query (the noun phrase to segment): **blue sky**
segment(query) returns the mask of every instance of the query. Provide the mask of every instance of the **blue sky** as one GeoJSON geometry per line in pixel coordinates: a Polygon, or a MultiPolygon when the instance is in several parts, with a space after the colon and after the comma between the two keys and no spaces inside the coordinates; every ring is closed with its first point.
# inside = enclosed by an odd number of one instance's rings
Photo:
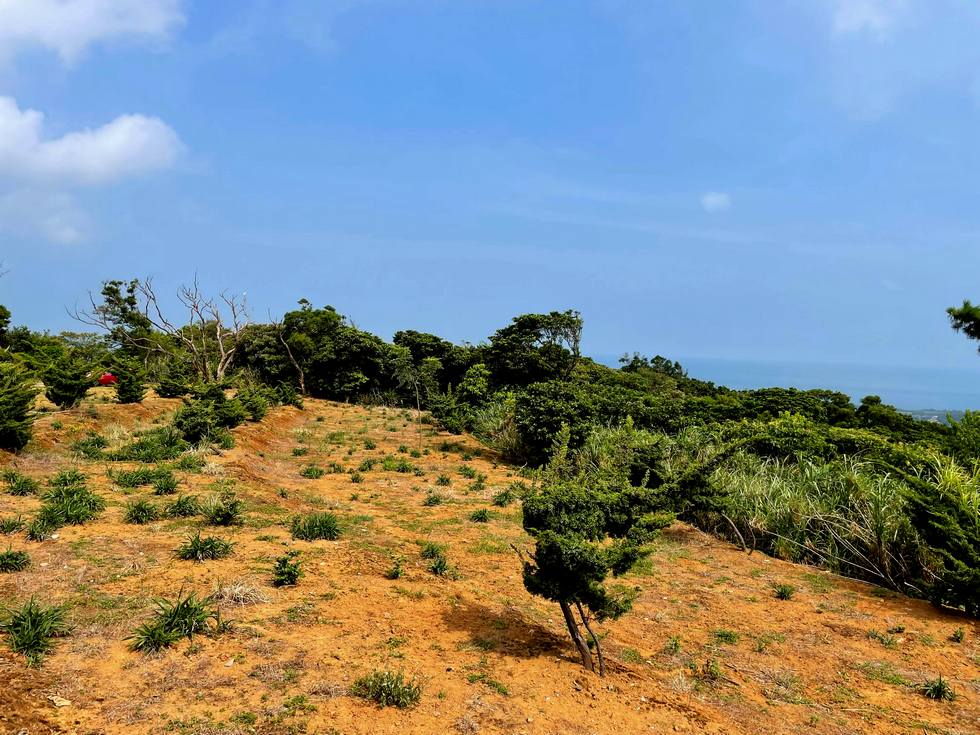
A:
{"type": "Polygon", "coordinates": [[[458,340],[479,341],[519,312],[577,307],[586,318],[586,349],[600,355],[632,350],[687,356],[980,367],[973,346],[948,328],[944,307],[980,294],[980,147],[980,6],[960,0],[751,0],[670,2],[611,0],[0,0],[0,257],[7,271],[0,294],[19,322],[54,330],[74,327],[64,311],[109,277],[153,276],[163,292],[198,274],[208,286],[247,292],[255,319],[283,312],[301,297],[335,306],[361,326],[388,337],[399,328],[422,328],[458,340]]]}

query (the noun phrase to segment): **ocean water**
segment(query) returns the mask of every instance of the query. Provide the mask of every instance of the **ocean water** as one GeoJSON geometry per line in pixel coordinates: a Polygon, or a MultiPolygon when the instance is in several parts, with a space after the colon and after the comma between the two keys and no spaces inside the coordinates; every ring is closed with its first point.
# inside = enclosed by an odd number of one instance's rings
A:
{"type": "MultiPolygon", "coordinates": [[[[753,389],[769,387],[789,387],[801,389],[825,388],[846,393],[856,405],[866,395],[879,395],[883,401],[906,411],[931,410],[941,414],[946,411],[980,410],[980,357],[977,361],[977,369],[908,367],[796,362],[735,360],[710,358],[678,358],[690,376],[736,389],[753,389]]],[[[617,365],[616,360],[601,359],[605,364],[617,365]]]]}

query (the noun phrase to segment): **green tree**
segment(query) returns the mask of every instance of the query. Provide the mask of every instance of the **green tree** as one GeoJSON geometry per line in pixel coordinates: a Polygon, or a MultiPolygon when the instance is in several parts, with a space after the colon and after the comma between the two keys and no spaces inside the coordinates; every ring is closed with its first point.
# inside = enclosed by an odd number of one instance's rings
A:
{"type": "Polygon", "coordinates": [[[491,338],[486,354],[486,363],[497,386],[522,386],[547,380],[568,380],[580,358],[580,346],[583,324],[580,313],[569,310],[562,312],[553,311],[547,314],[525,314],[514,318],[511,324],[497,331],[491,338]]]}
{"type": "MultiPolygon", "coordinates": [[[[589,621],[617,618],[629,611],[635,594],[628,590],[607,587],[606,580],[626,573],[649,552],[648,545],[662,528],[674,521],[664,496],[656,490],[631,484],[629,477],[633,458],[629,450],[631,441],[621,442],[627,450],[610,456],[604,462],[577,462],[569,456],[567,426],[562,428],[543,483],[528,494],[523,504],[523,525],[534,541],[534,550],[523,562],[524,585],[529,592],[558,603],[568,630],[586,670],[595,671],[595,661],[579,625],[584,626],[596,651],[600,676],[606,672],[601,644],[589,621]]],[[[626,432],[633,432],[632,423],[627,421],[626,432]]]]}
{"type": "Polygon", "coordinates": [[[30,440],[34,418],[34,401],[38,393],[35,382],[23,368],[12,362],[0,362],[0,448],[11,450],[19,450],[30,440]]]}
{"type": "Polygon", "coordinates": [[[110,370],[118,381],[116,385],[117,400],[122,404],[138,403],[142,401],[145,395],[147,380],[147,374],[143,361],[137,358],[118,353],[114,357],[110,370]]]}
{"type": "Polygon", "coordinates": [[[70,408],[76,406],[94,384],[91,374],[92,366],[76,349],[63,349],[56,357],[47,363],[43,370],[42,377],[45,387],[45,396],[60,408],[70,408]]]}

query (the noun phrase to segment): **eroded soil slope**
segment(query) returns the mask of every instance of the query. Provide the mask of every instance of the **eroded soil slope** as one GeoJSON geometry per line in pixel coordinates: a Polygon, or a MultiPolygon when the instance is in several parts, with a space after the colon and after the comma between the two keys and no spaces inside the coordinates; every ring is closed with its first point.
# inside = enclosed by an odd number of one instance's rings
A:
{"type": "MultiPolygon", "coordinates": [[[[668,530],[651,559],[626,581],[642,589],[633,613],[602,628],[611,671],[604,680],[587,674],[577,665],[557,608],[525,593],[512,544],[524,547],[517,502],[499,508],[490,499],[520,477],[472,440],[435,432],[406,412],[308,400],[305,410],[277,408],[262,422],[235,429],[236,448],[208,457],[202,472],[180,472],[180,493],[208,494],[231,489],[247,502],[244,525],[204,530],[235,543],[230,558],[200,563],[173,559],[174,549],[203,526],[199,518],[167,520],[141,526],[123,523],[124,504],[139,496],[163,503],[150,488],[125,489],[114,486],[106,471],[137,465],[82,460],[69,448],[90,429],[120,444],[133,432],[165,420],[179,402],[153,398],[136,407],[112,405],[110,392],[95,391],[81,408],[47,415],[38,422],[38,439],[19,457],[0,455],[0,462],[42,481],[66,467],[78,467],[110,505],[95,523],[60,529],[56,538],[36,544],[15,533],[0,542],[30,552],[33,564],[23,572],[0,575],[0,599],[12,605],[31,597],[69,605],[73,630],[36,671],[8,652],[0,654],[0,732],[149,733],[665,733],[980,733],[980,634],[976,622],[885,591],[732,547],[681,523],[668,530]],[[233,598],[221,604],[232,631],[216,638],[198,636],[156,656],[129,651],[126,637],[151,614],[154,599],[192,590],[205,595],[222,588],[233,598]],[[352,681],[374,669],[400,670],[425,682],[421,703],[411,710],[383,709],[348,694],[352,681]],[[294,541],[287,525],[293,515],[329,509],[342,518],[343,534],[337,541],[294,541]],[[305,573],[296,587],[273,588],[270,573],[273,560],[289,549],[299,549],[305,573]],[[418,552],[424,541],[443,543],[454,574],[435,576],[418,552]],[[934,702],[917,693],[918,684],[942,674],[958,695],[953,702],[934,702]],[[305,479],[300,471],[312,462],[328,471],[319,479],[305,479]],[[384,457],[410,464],[409,471],[385,471],[384,457]],[[775,599],[777,583],[796,587],[790,600],[775,599]],[[487,523],[469,519],[482,507],[490,511],[487,523]],[[401,560],[401,578],[387,578],[396,560],[401,560]],[[373,457],[376,465],[351,474],[373,457]],[[962,643],[949,638],[962,627],[962,643]]],[[[34,515],[40,500],[0,493],[0,517],[34,515]]]]}

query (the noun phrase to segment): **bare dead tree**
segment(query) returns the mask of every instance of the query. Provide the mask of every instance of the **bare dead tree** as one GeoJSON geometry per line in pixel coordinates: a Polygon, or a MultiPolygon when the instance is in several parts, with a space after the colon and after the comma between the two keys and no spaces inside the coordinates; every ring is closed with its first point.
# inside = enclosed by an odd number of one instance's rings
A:
{"type": "Polygon", "coordinates": [[[145,329],[125,329],[115,312],[97,304],[93,295],[89,293],[90,309],[69,311],[71,316],[82,323],[107,331],[124,344],[148,352],[155,352],[172,358],[180,347],[185,350],[196,373],[204,382],[218,382],[224,378],[240,345],[243,332],[249,321],[246,298],[223,291],[216,297],[204,295],[196,275],[193,284],[178,287],[177,298],[187,312],[187,323],[179,324],[165,314],[158,295],[150,278],[133,282],[135,302],[133,308],[145,321],[145,329]]]}
{"type": "Polygon", "coordinates": [[[276,332],[278,339],[285,349],[287,356],[296,372],[301,395],[306,396],[305,372],[293,353],[288,341],[285,336],[285,330],[283,320],[273,320],[270,314],[270,323],[276,332]]]}

